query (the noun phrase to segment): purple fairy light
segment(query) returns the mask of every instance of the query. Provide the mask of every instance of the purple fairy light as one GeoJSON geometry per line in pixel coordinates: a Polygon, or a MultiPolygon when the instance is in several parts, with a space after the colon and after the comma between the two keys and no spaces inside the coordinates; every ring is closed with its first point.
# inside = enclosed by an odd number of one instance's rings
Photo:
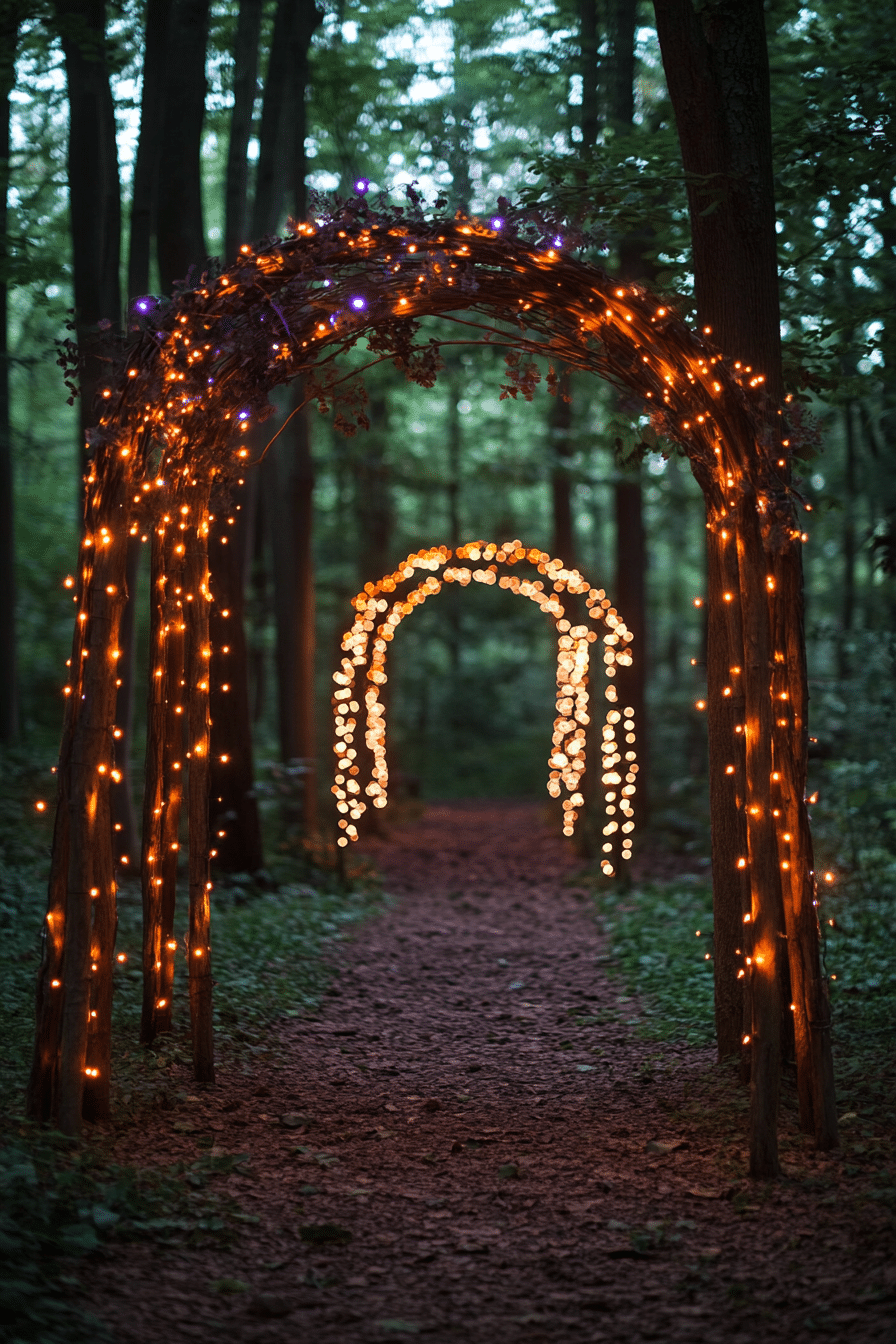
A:
{"type": "Polygon", "coordinates": [[[248,419],[250,414],[248,410],[243,410],[238,413],[238,417],[242,422],[248,419]]]}
{"type": "Polygon", "coordinates": [[[355,186],[356,193],[363,196],[369,190],[370,182],[368,179],[362,177],[356,181],[355,186]]]}
{"type": "Polygon", "coordinates": [[[558,248],[562,246],[563,238],[558,235],[553,238],[553,247],[558,248]]]}
{"type": "Polygon", "coordinates": [[[498,231],[503,227],[505,220],[499,216],[495,216],[491,219],[490,224],[493,230],[498,231]]]}
{"type": "Polygon", "coordinates": [[[350,301],[352,306],[356,311],[360,311],[366,308],[366,300],[360,296],[355,296],[350,301]]]}

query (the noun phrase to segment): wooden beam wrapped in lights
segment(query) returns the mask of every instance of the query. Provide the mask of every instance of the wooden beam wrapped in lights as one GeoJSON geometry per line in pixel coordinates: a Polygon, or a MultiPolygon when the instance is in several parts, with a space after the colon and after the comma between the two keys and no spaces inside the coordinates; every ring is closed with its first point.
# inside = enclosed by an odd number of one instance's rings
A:
{"type": "MultiPolygon", "coordinates": [[[[576,240],[550,219],[509,210],[488,220],[427,218],[418,201],[377,214],[362,193],[330,215],[242,256],[222,273],[212,264],[194,287],[168,301],[140,298],[130,307],[132,342],[100,392],[87,484],[85,545],[75,585],[78,609],[61,754],[45,949],[38,985],[36,1046],[28,1100],[30,1114],[77,1131],[82,1114],[102,1114],[108,1106],[114,884],[107,793],[114,761],[115,651],[126,580],[126,536],[184,529],[184,547],[192,545],[208,497],[212,510],[241,484],[250,457],[240,431],[270,414],[270,389],[300,378],[306,401],[334,410],[340,428],[366,427],[363,372],[339,359],[364,339],[371,364],[390,360],[404,376],[429,387],[438,375],[442,338],[423,338],[418,322],[429,315],[450,320],[458,341],[508,349],[507,395],[532,398],[544,359],[550,389],[556,391],[558,367],[592,371],[638,398],[657,431],[684,451],[705,497],[710,538],[710,776],[729,801],[713,800],[713,863],[717,892],[744,903],[752,941],[740,940],[752,1088],[751,1169],[757,1176],[776,1173],[781,994],[792,996],[802,1124],[822,1149],[837,1144],[826,984],[820,968],[814,866],[805,804],[807,701],[801,589],[801,532],[790,482],[790,445],[781,407],[768,405],[761,374],[712,348],[710,331],[693,332],[665,302],[638,286],[620,283],[572,255],[576,240]],[[739,822],[726,828],[727,807],[739,822]]],[[[161,895],[149,891],[144,963],[148,981],[144,1035],[159,1027],[166,995],[169,887],[162,846],[174,844],[175,767],[202,735],[193,652],[205,639],[194,578],[177,579],[167,533],[153,572],[165,581],[164,611],[156,618],[153,656],[165,682],[164,704],[150,692],[153,738],[143,884],[161,878],[161,895]],[[185,670],[180,676],[169,589],[190,589],[182,606],[185,670]]],[[[198,900],[190,941],[203,977],[210,973],[207,907],[198,899],[203,852],[190,861],[190,885],[198,900]]],[[[208,847],[197,805],[206,759],[187,784],[193,848],[208,847]]],[[[194,1033],[196,1070],[207,1077],[210,1036],[205,1028],[194,1033]]],[[[209,980],[190,997],[200,1015],[210,1004],[209,980]]]]}

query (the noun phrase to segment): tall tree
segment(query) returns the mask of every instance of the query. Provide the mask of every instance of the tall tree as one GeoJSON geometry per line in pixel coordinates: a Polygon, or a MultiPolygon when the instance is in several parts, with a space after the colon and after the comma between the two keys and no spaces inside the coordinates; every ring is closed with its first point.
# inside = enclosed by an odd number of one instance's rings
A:
{"type": "Polygon", "coordinates": [[[141,95],[140,126],[134,165],[130,218],[130,234],[128,264],[128,299],[132,301],[145,294],[150,285],[151,246],[156,224],[156,214],[164,119],[166,75],[172,0],[146,0],[141,95]]]}
{"type": "MultiPolygon", "coordinates": [[[[148,0],[145,9],[140,124],[135,160],[130,211],[130,230],[127,272],[129,324],[133,330],[141,314],[130,306],[150,289],[151,243],[154,235],[163,123],[165,73],[171,0],[148,0]]],[[[119,684],[115,715],[118,733],[116,760],[121,776],[110,792],[110,802],[116,838],[114,852],[120,865],[129,865],[135,860],[140,844],[132,791],[131,766],[136,680],[136,607],[134,598],[143,546],[136,535],[128,541],[127,585],[130,599],[123,612],[120,631],[119,684]]]]}
{"type": "Polygon", "coordinates": [[[210,0],[173,0],[168,27],[166,75],[164,89],[160,157],[161,167],[156,200],[156,233],[159,273],[163,288],[169,293],[175,282],[187,279],[191,270],[201,268],[207,257],[203,217],[201,155],[206,93],[206,61],[210,0]]]}
{"type": "MultiPolygon", "coordinates": [[[[647,577],[648,557],[640,464],[618,464],[613,487],[616,555],[614,599],[633,637],[633,664],[620,669],[616,687],[623,705],[633,707],[638,746],[638,789],[634,799],[635,821],[643,826],[649,811],[649,741],[646,693],[649,652],[647,605],[647,577]]],[[[604,93],[607,125],[612,134],[620,138],[632,135],[635,110],[635,48],[637,0],[610,0],[607,10],[609,56],[605,64],[606,82],[604,93]]],[[[642,235],[627,233],[617,240],[619,276],[633,282],[652,281],[652,267],[645,254],[642,235]]]]}
{"type": "MultiPolygon", "coordinates": [[[[778,1172],[777,1118],[782,1048],[782,984],[787,968],[781,949],[788,949],[802,1122],[823,1149],[837,1144],[826,985],[821,978],[809,831],[804,799],[807,749],[805,643],[802,628],[802,578],[800,545],[774,529],[762,532],[757,502],[741,481],[730,525],[709,527],[709,604],[720,613],[736,605],[724,595],[738,593],[742,631],[709,626],[708,698],[716,701],[732,681],[744,691],[745,754],[756,793],[741,800],[746,812],[747,854],[754,898],[747,912],[754,945],[765,949],[761,966],[751,965],[751,1173],[760,1177],[778,1172]],[[801,738],[798,757],[778,760],[773,753],[772,690],[778,661],[787,672],[791,715],[801,738]],[[787,781],[779,807],[799,845],[799,862],[780,864],[772,794],[773,770],[787,781]]],[[[783,391],[769,69],[762,0],[712,0],[696,11],[691,0],[655,0],[657,28],[688,184],[698,320],[723,352],[764,375],[767,398],[766,452],[770,466],[780,460],[783,391]]],[[[711,790],[726,797],[726,773],[733,738],[710,721],[711,790]]],[[[714,835],[721,870],[732,863],[729,835],[714,835]]],[[[729,936],[730,908],[716,926],[720,940],[729,936]]],[[[732,475],[748,464],[732,463],[732,475]]]]}
{"type": "Polygon", "coordinates": [[[230,121],[225,186],[225,260],[228,265],[236,258],[241,245],[248,241],[249,209],[248,150],[252,129],[255,102],[258,90],[259,45],[264,0],[240,0],[234,52],[233,105],[230,121]]]}
{"type": "MultiPolygon", "coordinates": [[[[272,541],[280,754],[284,762],[300,762],[303,770],[303,792],[293,819],[302,831],[313,832],[317,824],[317,794],[314,686],[315,632],[314,570],[312,552],[314,471],[307,414],[301,409],[302,387],[294,386],[290,391],[293,413],[264,467],[265,514],[270,523],[272,541]]],[[[284,188],[295,219],[303,220],[306,212],[306,106],[311,40],[323,17],[313,0],[281,0],[275,17],[274,66],[269,72],[263,112],[255,218],[256,232],[273,232],[278,224],[284,188]],[[280,174],[275,169],[278,162],[284,166],[280,174]]]]}
{"type": "Polygon", "coordinates": [[[115,119],[107,56],[105,0],[54,0],[54,16],[64,52],[69,103],[68,183],[70,204],[75,320],[81,357],[79,417],[81,436],[78,459],[80,492],[86,430],[95,423],[94,404],[105,365],[106,330],[118,328],[121,322],[120,265],[121,210],[115,119]]]}
{"type": "MultiPolygon", "coordinates": [[[[210,631],[213,654],[210,706],[213,748],[209,762],[212,833],[217,867],[224,872],[256,872],[264,863],[259,809],[254,788],[253,736],[249,689],[249,660],[245,622],[245,591],[257,523],[258,481],[253,474],[238,498],[215,501],[219,513],[208,543],[214,601],[210,614],[210,631]]],[[[233,74],[234,103],[231,114],[225,185],[225,260],[228,265],[237,263],[240,247],[246,244],[250,207],[247,154],[257,93],[262,5],[259,0],[241,0],[236,29],[233,74]]]]}
{"type": "Polygon", "coordinates": [[[14,506],[8,335],[8,300],[11,254],[8,226],[8,199],[11,147],[11,96],[15,83],[15,57],[23,7],[17,0],[0,0],[0,176],[0,647],[0,744],[9,745],[17,739],[19,730],[14,525],[14,506]]]}

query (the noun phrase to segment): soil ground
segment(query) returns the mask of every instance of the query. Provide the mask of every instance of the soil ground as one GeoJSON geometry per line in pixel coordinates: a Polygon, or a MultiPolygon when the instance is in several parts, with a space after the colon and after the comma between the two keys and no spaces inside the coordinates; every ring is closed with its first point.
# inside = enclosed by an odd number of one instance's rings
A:
{"type": "Polygon", "coordinates": [[[303,1339],[318,1344],[351,1344],[417,1334],[442,1344],[538,1344],[550,1341],[713,1341],[893,1340],[896,1264],[889,1211],[873,1198],[873,1172],[847,1168],[839,1155],[816,1157],[784,1116],[790,1163],[779,1183],[754,1183],[746,1178],[744,1090],[708,1050],[646,1042],[636,1035],[637,1005],[608,973],[590,898],[569,882],[576,861],[533,804],[433,804],[421,819],[366,847],[383,873],[395,905],[338,950],[336,978],[315,1018],[286,1023],[280,1065],[223,1068],[218,1086],[116,1138],[117,1161],[166,1164],[200,1157],[199,1136],[214,1137],[216,1152],[251,1154],[225,1181],[251,1221],[230,1248],[117,1245],[84,1276],[89,1308],[109,1324],[121,1344],[218,1339],[248,1344],[303,1339]]]}

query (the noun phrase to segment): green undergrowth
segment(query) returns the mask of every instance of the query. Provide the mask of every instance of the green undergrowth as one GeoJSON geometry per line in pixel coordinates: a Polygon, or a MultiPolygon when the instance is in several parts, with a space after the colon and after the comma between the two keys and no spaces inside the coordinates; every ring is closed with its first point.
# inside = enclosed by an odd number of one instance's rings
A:
{"type": "MultiPolygon", "coordinates": [[[[833,886],[821,885],[822,970],[828,975],[832,1010],[834,1059],[840,1112],[890,1126],[896,1121],[894,1047],[896,1040],[896,898],[888,876],[871,882],[867,860],[863,880],[854,870],[833,886]]],[[[598,891],[595,897],[598,921],[608,937],[609,970],[638,1002],[623,1002],[621,1009],[640,1035],[647,1040],[683,1040],[697,1047],[714,1044],[712,936],[712,889],[701,879],[684,877],[667,884],[646,885],[625,891],[598,891]]]]}
{"type": "MultiPolygon", "coordinates": [[[[35,803],[52,799],[46,775],[23,756],[6,753],[0,760],[0,1317],[2,1338],[13,1344],[77,1344],[108,1339],[105,1328],[78,1307],[78,1266],[110,1242],[139,1238],[173,1246],[235,1239],[246,1216],[217,1189],[217,1179],[249,1159],[215,1152],[199,1136],[197,1160],[168,1167],[125,1168],[109,1161],[107,1128],[100,1127],[77,1142],[23,1120],[24,1090],[31,1059],[35,976],[39,964],[52,831],[51,806],[39,812],[35,803]]],[[[359,865],[337,872],[327,852],[279,854],[260,881],[244,875],[218,880],[213,895],[212,928],[216,1052],[221,1064],[251,1071],[256,1063],[277,1063],[280,1022],[314,1011],[331,978],[334,949],[362,920],[380,908],[384,897],[374,876],[359,865]]],[[[116,966],[113,1044],[113,1120],[118,1131],[154,1122],[154,1111],[189,1111],[189,1012],[185,956],[178,956],[174,1000],[175,1030],[146,1050],[138,1045],[141,992],[141,898],[138,884],[125,881],[120,892],[116,966]]],[[[186,932],[186,889],[179,890],[175,935],[183,951],[186,932]]]]}
{"type": "Polygon", "coordinates": [[[4,1339],[13,1344],[72,1344],[112,1340],[104,1325],[79,1307],[79,1265],[113,1242],[147,1240],[164,1247],[232,1244],[246,1218],[233,1201],[215,1188],[215,1177],[224,1176],[249,1159],[244,1155],[203,1155],[197,1161],[159,1168],[124,1167],[107,1161],[101,1144],[80,1143],[45,1128],[21,1123],[6,1132],[0,1152],[0,1313],[4,1339]]]}
{"type": "Polygon", "coordinates": [[[640,1006],[632,1011],[639,1035],[651,1040],[684,1040],[695,1046],[713,1043],[713,983],[712,952],[712,891],[703,880],[685,876],[672,883],[643,885],[624,892],[608,890],[596,894],[597,920],[609,939],[611,972],[616,974],[630,993],[639,995],[640,1006]]]}

